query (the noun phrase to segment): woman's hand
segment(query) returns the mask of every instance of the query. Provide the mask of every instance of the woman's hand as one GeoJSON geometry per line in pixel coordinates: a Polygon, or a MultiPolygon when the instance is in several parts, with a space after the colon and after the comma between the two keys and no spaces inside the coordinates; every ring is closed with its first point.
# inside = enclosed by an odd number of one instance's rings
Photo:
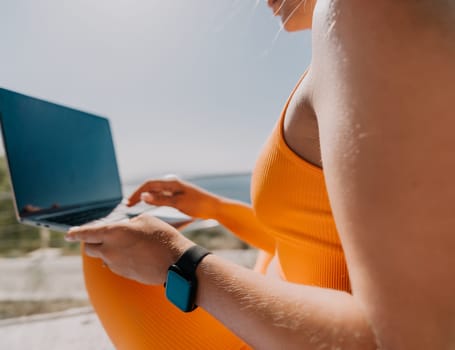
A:
{"type": "Polygon", "coordinates": [[[150,180],[141,185],[130,197],[128,201],[128,206],[132,206],[136,204],[141,200],[151,205],[164,206],[171,206],[192,217],[204,219],[213,218],[217,219],[217,213],[221,198],[198,187],[178,179],[166,179],[162,180],[150,180]]]}
{"type": "Polygon", "coordinates": [[[81,241],[85,243],[85,253],[89,256],[102,259],[107,266],[115,273],[124,277],[135,280],[144,284],[156,285],[164,283],[168,267],[177,261],[184,251],[195,244],[187,239],[171,226],[164,222],[149,215],[142,215],[128,221],[104,226],[90,226],[71,229],[64,238],[70,241],[81,241]]]}
{"type": "Polygon", "coordinates": [[[254,212],[249,204],[244,203],[226,198],[217,196],[191,184],[178,179],[166,179],[164,180],[151,180],[146,182],[142,185],[130,196],[128,204],[130,207],[136,204],[141,200],[152,205],[164,205],[173,207],[192,217],[204,219],[210,218],[215,219],[232,232],[240,239],[257,248],[261,249],[273,255],[275,251],[275,242],[274,238],[267,234],[267,229],[263,225],[256,217],[254,212]]]}

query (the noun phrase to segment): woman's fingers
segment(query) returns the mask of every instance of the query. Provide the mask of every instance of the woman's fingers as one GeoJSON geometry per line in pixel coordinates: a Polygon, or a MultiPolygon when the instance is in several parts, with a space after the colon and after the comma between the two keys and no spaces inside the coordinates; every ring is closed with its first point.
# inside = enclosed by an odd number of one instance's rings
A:
{"type": "Polygon", "coordinates": [[[85,227],[72,228],[65,236],[66,241],[82,241],[86,243],[93,244],[102,244],[104,240],[104,235],[107,230],[107,226],[89,226],[85,227]]]}
{"type": "Polygon", "coordinates": [[[183,192],[182,191],[176,192],[171,192],[164,191],[162,192],[145,192],[141,194],[141,200],[148,204],[153,205],[162,206],[166,205],[169,206],[173,206],[177,205],[178,197],[183,194],[183,192]]]}
{"type": "Polygon", "coordinates": [[[99,258],[103,259],[102,246],[102,244],[91,244],[85,243],[84,246],[84,251],[87,256],[94,258],[99,258]]]}
{"type": "Polygon", "coordinates": [[[149,193],[153,195],[149,197],[144,197],[148,199],[147,203],[157,205],[166,205],[164,204],[159,204],[155,201],[160,201],[164,202],[175,195],[182,194],[183,192],[183,187],[179,180],[171,179],[169,180],[154,180],[148,181],[140,186],[128,199],[128,206],[132,206],[138,203],[141,199],[145,201],[145,199],[141,197],[143,193],[149,193]]]}
{"type": "Polygon", "coordinates": [[[145,192],[146,192],[146,188],[148,187],[148,182],[147,182],[138,187],[128,199],[127,206],[133,206],[137,204],[141,199],[141,194],[145,192]]]}
{"type": "Polygon", "coordinates": [[[105,235],[108,231],[110,227],[104,226],[89,226],[85,227],[78,227],[72,228],[65,236],[66,241],[80,241],[84,242],[84,251],[86,255],[95,258],[99,258],[104,259],[103,254],[105,239],[105,235]]]}
{"type": "Polygon", "coordinates": [[[149,204],[153,204],[155,200],[155,196],[152,194],[148,192],[143,192],[140,197],[142,201],[149,204]]]}

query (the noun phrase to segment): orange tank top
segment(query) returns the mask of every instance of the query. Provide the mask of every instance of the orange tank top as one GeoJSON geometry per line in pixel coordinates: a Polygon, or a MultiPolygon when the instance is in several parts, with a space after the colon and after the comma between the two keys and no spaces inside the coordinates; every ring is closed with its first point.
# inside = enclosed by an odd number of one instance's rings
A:
{"type": "Polygon", "coordinates": [[[278,122],[267,142],[257,162],[253,173],[251,191],[252,204],[257,218],[269,229],[269,234],[275,238],[278,267],[283,278],[291,282],[341,290],[350,291],[350,283],[344,255],[336,228],[329,201],[322,170],[306,161],[293,152],[286,143],[283,132],[283,123],[288,105],[297,87],[296,87],[289,98],[278,122]]]}

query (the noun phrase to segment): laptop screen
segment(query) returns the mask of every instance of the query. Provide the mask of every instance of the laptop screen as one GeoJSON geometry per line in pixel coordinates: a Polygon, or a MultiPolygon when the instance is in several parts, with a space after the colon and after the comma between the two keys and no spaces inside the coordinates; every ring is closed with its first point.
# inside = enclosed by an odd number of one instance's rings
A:
{"type": "Polygon", "coordinates": [[[120,201],[122,197],[120,181],[109,123],[107,119],[26,96],[6,90],[0,89],[0,119],[5,147],[18,211],[21,216],[96,203],[113,200],[120,201]]]}

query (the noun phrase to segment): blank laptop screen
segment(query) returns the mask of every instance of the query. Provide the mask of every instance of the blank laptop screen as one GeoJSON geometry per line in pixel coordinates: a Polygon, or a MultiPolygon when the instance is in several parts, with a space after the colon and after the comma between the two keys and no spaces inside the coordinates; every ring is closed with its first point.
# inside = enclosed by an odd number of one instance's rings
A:
{"type": "Polygon", "coordinates": [[[5,90],[0,89],[0,118],[5,146],[18,210],[22,217],[31,213],[84,205],[111,200],[120,200],[122,196],[121,187],[109,123],[107,119],[5,90]]]}

